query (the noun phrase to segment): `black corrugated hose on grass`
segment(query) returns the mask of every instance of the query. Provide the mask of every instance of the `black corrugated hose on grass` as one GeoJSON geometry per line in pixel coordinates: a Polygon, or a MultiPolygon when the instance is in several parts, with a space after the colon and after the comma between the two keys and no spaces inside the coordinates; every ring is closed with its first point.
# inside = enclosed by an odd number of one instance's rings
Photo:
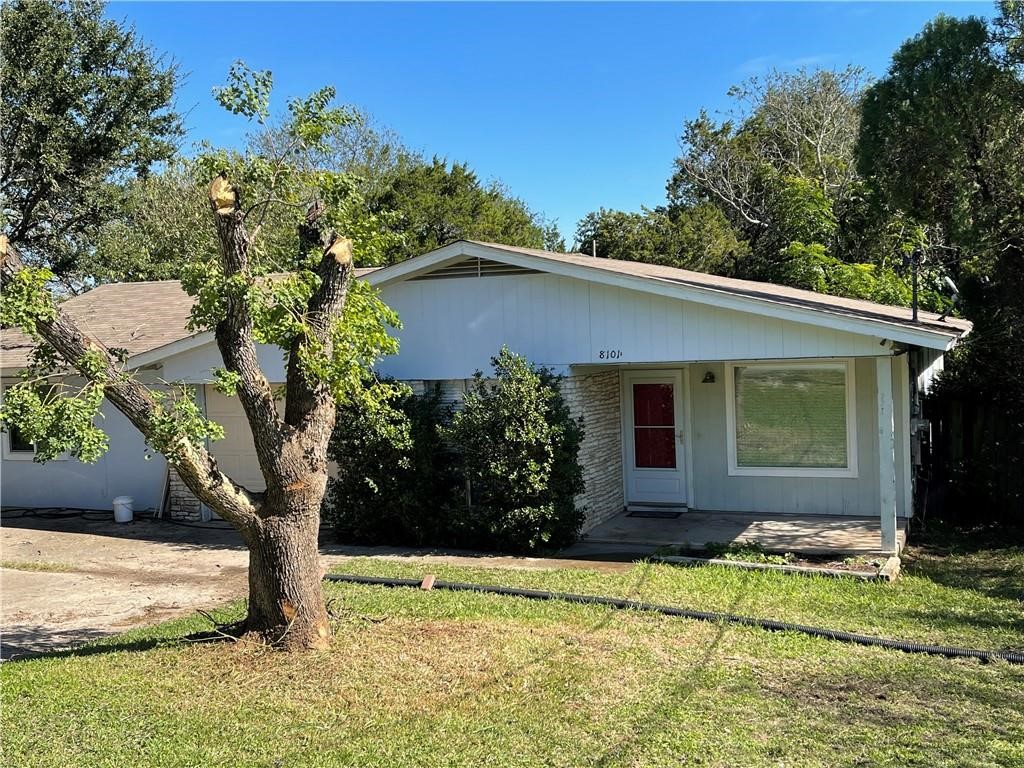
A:
{"type": "Polygon", "coordinates": [[[1024,651],[1007,650],[995,651],[951,646],[931,645],[820,628],[772,620],[747,617],[733,614],[702,611],[611,597],[556,592],[436,580],[430,577],[424,580],[363,576],[344,574],[326,574],[325,579],[331,582],[392,587],[407,587],[485,593],[539,600],[557,600],[579,604],[608,606],[613,608],[657,613],[668,616],[717,623],[724,623],[755,627],[770,631],[793,632],[840,642],[898,650],[903,652],[935,655],[951,658],[973,658],[985,662],[1000,660],[1013,664],[1024,664],[1024,651]]]}

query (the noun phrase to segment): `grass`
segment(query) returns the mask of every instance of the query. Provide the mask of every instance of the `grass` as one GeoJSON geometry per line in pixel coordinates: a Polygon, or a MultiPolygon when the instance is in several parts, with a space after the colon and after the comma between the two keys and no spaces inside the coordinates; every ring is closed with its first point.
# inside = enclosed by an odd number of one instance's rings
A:
{"type": "Polygon", "coordinates": [[[796,558],[790,553],[780,554],[767,552],[759,542],[707,542],[704,547],[704,552],[708,557],[732,561],[753,563],[782,565],[793,562],[796,558]]]}
{"type": "MultiPolygon", "coordinates": [[[[901,654],[791,635],[599,608],[468,593],[331,585],[327,592],[338,618],[332,651],[294,656],[238,645],[187,643],[181,636],[207,626],[198,617],[108,639],[76,652],[3,665],[0,722],[6,764],[24,766],[208,766],[565,766],[578,765],[995,766],[1024,765],[1024,668],[901,654]]],[[[905,578],[891,585],[722,569],[640,564],[625,572],[499,570],[356,558],[344,572],[418,577],[429,571],[443,578],[625,596],[929,641],[996,647],[1024,647],[1024,548],[972,549],[963,543],[946,542],[911,553],[905,578]]]]}
{"type": "Polygon", "coordinates": [[[68,564],[56,562],[36,561],[0,560],[0,568],[14,570],[40,572],[66,572],[72,570],[68,564]]]}

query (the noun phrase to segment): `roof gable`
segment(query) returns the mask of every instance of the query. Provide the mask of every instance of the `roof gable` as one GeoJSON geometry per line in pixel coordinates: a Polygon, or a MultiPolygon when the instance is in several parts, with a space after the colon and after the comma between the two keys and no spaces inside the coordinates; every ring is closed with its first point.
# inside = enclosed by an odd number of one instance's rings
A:
{"type": "Polygon", "coordinates": [[[935,349],[947,349],[972,328],[970,321],[953,318],[940,319],[937,314],[921,311],[917,323],[913,321],[910,308],[832,296],[774,284],[723,277],[655,264],[593,257],[577,253],[564,254],[476,241],[461,240],[431,252],[379,270],[366,278],[371,284],[382,286],[394,281],[412,279],[471,257],[638,290],[750,313],[876,336],[935,349]]]}

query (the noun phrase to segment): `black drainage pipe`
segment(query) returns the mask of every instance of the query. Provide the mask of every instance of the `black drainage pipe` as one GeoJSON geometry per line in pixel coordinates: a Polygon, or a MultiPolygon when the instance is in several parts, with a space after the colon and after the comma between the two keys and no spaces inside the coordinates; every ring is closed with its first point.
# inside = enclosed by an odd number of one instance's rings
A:
{"type": "Polygon", "coordinates": [[[431,576],[424,580],[363,576],[344,574],[327,574],[324,578],[331,582],[392,587],[404,587],[485,593],[539,600],[559,600],[571,603],[606,606],[614,608],[658,613],[669,616],[709,622],[735,624],[779,632],[794,632],[825,639],[866,646],[878,647],[907,652],[943,656],[949,658],[973,658],[985,662],[1000,660],[1013,664],[1024,664],[1024,651],[993,651],[952,646],[930,645],[858,634],[772,620],[747,617],[733,614],[699,611],[638,601],[609,597],[434,580],[431,576]]]}

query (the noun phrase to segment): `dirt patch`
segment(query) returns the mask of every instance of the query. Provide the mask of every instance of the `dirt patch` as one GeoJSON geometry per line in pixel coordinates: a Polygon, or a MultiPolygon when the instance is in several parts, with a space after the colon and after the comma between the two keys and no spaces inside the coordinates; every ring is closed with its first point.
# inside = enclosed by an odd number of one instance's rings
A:
{"type": "MultiPolygon", "coordinates": [[[[142,518],[128,524],[75,513],[12,515],[6,512],[0,519],[0,589],[0,627],[4,631],[0,653],[4,659],[26,652],[48,651],[71,646],[129,629],[215,607],[246,595],[248,554],[238,534],[225,524],[185,525],[142,518]]],[[[500,556],[468,552],[437,552],[391,548],[364,548],[337,546],[325,540],[321,545],[324,567],[331,568],[353,557],[369,556],[430,564],[447,564],[520,569],[583,568],[612,571],[627,570],[633,563],[500,556]]]]}
{"type": "Polygon", "coordinates": [[[0,623],[3,629],[2,655],[5,659],[26,652],[54,650],[186,614],[244,596],[246,588],[247,554],[233,531],[176,526],[146,520],[124,525],[70,517],[55,519],[4,516],[0,538],[5,563],[16,563],[18,568],[0,568],[0,623]]]}

